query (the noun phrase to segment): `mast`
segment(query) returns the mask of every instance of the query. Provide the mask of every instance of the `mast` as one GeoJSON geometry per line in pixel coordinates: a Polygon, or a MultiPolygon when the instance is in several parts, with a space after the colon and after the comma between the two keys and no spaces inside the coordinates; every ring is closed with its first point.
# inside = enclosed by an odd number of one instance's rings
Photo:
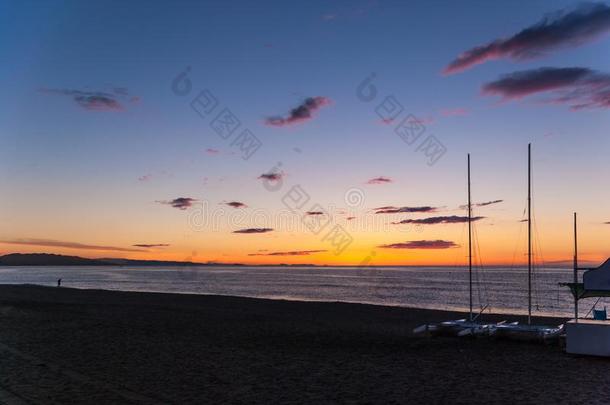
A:
{"type": "Polygon", "coordinates": [[[473,302],[472,279],[472,215],[471,192],[470,162],[470,155],[468,152],[467,159],[468,187],[468,228],[469,264],[469,320],[472,321],[473,319],[473,302]]]}
{"type": "Polygon", "coordinates": [[[527,324],[532,325],[532,144],[528,142],[527,147],[527,324]]]}
{"type": "Polygon", "coordinates": [[[575,211],[573,215],[574,229],[574,265],[573,274],[574,292],[575,290],[574,299],[574,314],[575,322],[578,323],[578,292],[577,288],[578,278],[578,254],[577,231],[577,214],[575,211]]]}

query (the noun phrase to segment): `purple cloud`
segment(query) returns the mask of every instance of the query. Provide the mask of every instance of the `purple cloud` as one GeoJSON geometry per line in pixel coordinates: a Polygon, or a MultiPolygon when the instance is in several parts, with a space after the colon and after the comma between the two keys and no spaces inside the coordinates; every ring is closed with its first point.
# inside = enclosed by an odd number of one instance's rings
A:
{"type": "MultiPolygon", "coordinates": [[[[426,225],[443,224],[466,223],[468,222],[468,216],[457,216],[442,216],[432,217],[420,219],[407,219],[396,222],[392,222],[392,224],[422,224],[426,225]]],[[[472,222],[476,221],[486,218],[481,216],[472,217],[472,222]]]]}
{"type": "Polygon", "coordinates": [[[257,178],[260,179],[270,181],[279,181],[283,178],[284,174],[279,172],[271,172],[273,173],[268,173],[262,174],[257,178]]]}
{"type": "Polygon", "coordinates": [[[487,44],[475,47],[464,52],[449,64],[444,70],[443,74],[451,74],[460,72],[487,61],[501,59],[523,60],[541,56],[552,50],[578,46],[593,40],[610,30],[610,7],[602,3],[588,4],[581,5],[572,11],[562,10],[544,18],[538,23],[523,30],[509,38],[497,39],[487,44]]]}
{"type": "Polygon", "coordinates": [[[394,181],[390,178],[382,176],[374,178],[373,178],[367,181],[366,184],[374,185],[375,184],[382,184],[391,183],[394,181]]]}
{"type": "Polygon", "coordinates": [[[568,104],[572,110],[579,110],[589,108],[610,108],[610,75],[582,67],[558,68],[545,67],[537,69],[514,72],[503,76],[498,80],[485,84],[482,89],[483,95],[497,95],[506,100],[520,99],[537,93],[550,92],[552,97],[542,102],[549,104],[568,104]]]}
{"type": "Polygon", "coordinates": [[[387,206],[383,207],[374,208],[375,214],[384,214],[407,213],[426,213],[435,212],[439,209],[436,207],[427,206],[411,207],[402,207],[387,206]]]}
{"type": "Polygon", "coordinates": [[[272,126],[284,126],[291,125],[307,121],[313,118],[313,113],[322,107],[329,105],[331,103],[330,99],[320,96],[312,97],[306,98],[304,102],[298,106],[292,109],[287,117],[270,117],[265,120],[265,124],[272,126]]]}
{"type": "Polygon", "coordinates": [[[144,182],[148,181],[152,179],[152,174],[148,174],[138,177],[138,181],[143,182],[144,182]]]}
{"type": "Polygon", "coordinates": [[[256,234],[265,233],[273,231],[273,229],[271,228],[245,228],[247,229],[242,229],[234,231],[233,232],[233,233],[242,234],[256,234]]]}
{"type": "Polygon", "coordinates": [[[233,201],[224,203],[226,205],[237,209],[238,208],[247,208],[247,205],[244,203],[236,201],[233,201]]]}
{"type": "Polygon", "coordinates": [[[387,244],[378,246],[379,248],[398,249],[444,249],[458,247],[460,246],[451,241],[439,240],[418,240],[416,241],[410,241],[402,243],[387,244]]]}
{"type": "Polygon", "coordinates": [[[216,149],[211,148],[207,148],[204,152],[210,155],[216,155],[220,153],[220,151],[216,149]]]}
{"type": "Polygon", "coordinates": [[[188,197],[181,197],[168,201],[156,201],[159,203],[163,204],[170,205],[175,208],[182,210],[186,210],[192,206],[194,202],[198,201],[199,200],[188,197]]]}

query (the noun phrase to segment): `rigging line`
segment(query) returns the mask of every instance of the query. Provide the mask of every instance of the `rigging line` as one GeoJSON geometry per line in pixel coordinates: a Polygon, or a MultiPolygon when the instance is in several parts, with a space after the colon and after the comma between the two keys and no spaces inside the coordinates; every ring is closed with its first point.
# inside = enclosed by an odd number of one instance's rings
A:
{"type": "Polygon", "coordinates": [[[483,268],[480,246],[478,230],[478,226],[473,226],[473,235],[476,260],[478,262],[478,266],[476,268],[476,279],[478,291],[479,305],[483,309],[484,303],[489,304],[487,298],[485,286],[486,286],[485,274],[483,268]]]}
{"type": "Polygon", "coordinates": [[[472,241],[474,246],[473,252],[475,260],[474,267],[475,271],[474,272],[475,280],[477,287],[477,294],[479,305],[480,307],[482,303],[481,290],[481,286],[479,274],[479,271],[476,265],[476,260],[478,257],[478,253],[476,248],[477,244],[477,236],[476,227],[473,223],[472,226],[472,241]]]}
{"type": "MultiPolygon", "coordinates": [[[[541,296],[540,291],[541,287],[540,284],[543,277],[544,271],[547,267],[547,264],[544,257],[543,252],[540,233],[538,226],[537,219],[535,215],[536,211],[536,204],[534,198],[533,205],[533,209],[532,209],[534,217],[533,225],[534,231],[535,246],[538,259],[536,272],[534,272],[534,279],[535,297],[538,308],[540,306],[540,302],[541,296]]],[[[559,288],[558,284],[556,288],[559,288]]]]}
{"type": "Polygon", "coordinates": [[[537,248],[539,260],[539,269],[536,276],[535,283],[535,287],[537,291],[537,301],[539,302],[541,298],[540,290],[541,288],[541,280],[543,275],[546,268],[546,264],[542,250],[542,246],[541,242],[540,233],[536,224],[535,231],[535,235],[537,242],[537,248]]]}
{"type": "Polygon", "coordinates": [[[518,249],[521,242],[521,236],[523,232],[524,228],[524,223],[526,222],[523,222],[525,215],[525,210],[520,221],[519,229],[515,246],[513,253],[512,262],[510,268],[510,270],[514,270],[515,266],[515,262],[518,249]]]}
{"type": "Polygon", "coordinates": [[[477,232],[477,242],[478,258],[480,267],[483,290],[483,295],[484,301],[487,307],[491,309],[489,299],[488,290],[487,286],[488,286],[487,278],[485,269],[483,264],[483,260],[481,252],[480,240],[477,232]]]}
{"type": "Polygon", "coordinates": [[[481,275],[483,286],[484,299],[487,306],[490,307],[490,304],[488,290],[488,285],[486,271],[483,264],[483,257],[481,253],[481,247],[479,238],[477,233],[477,244],[479,264],[481,269],[481,275]]]}
{"type": "MultiPolygon", "coordinates": [[[[460,244],[460,246],[463,246],[464,236],[466,225],[466,223],[463,223],[461,229],[459,240],[460,244]]],[[[457,269],[458,268],[458,258],[462,256],[461,253],[464,253],[457,250],[456,251],[454,255],[454,265],[453,267],[457,269]]],[[[462,263],[459,267],[463,267],[463,261],[462,263]]]]}
{"type": "Polygon", "coordinates": [[[537,260],[534,261],[534,266],[532,270],[533,279],[534,285],[534,296],[536,303],[537,308],[539,311],[540,303],[540,265],[545,269],[544,258],[542,252],[540,233],[537,224],[536,210],[536,206],[535,199],[533,199],[532,210],[532,215],[533,221],[532,225],[534,232],[534,251],[536,255],[537,260]]]}
{"type": "Polygon", "coordinates": [[[532,208],[531,215],[533,235],[532,244],[532,253],[533,257],[532,264],[532,293],[535,307],[537,311],[540,311],[539,290],[539,285],[538,278],[539,280],[538,261],[539,241],[537,237],[537,219],[535,215],[535,206],[532,202],[532,208]]]}

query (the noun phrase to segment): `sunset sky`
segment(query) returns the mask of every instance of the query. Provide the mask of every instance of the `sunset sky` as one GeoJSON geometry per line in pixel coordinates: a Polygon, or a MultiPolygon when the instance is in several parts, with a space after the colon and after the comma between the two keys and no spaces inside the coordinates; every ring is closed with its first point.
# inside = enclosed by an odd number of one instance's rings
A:
{"type": "Polygon", "coordinates": [[[0,253],[43,252],[82,256],[251,263],[306,263],[336,265],[463,265],[466,261],[466,157],[471,153],[474,212],[480,260],[485,264],[523,263],[526,246],[527,144],[532,142],[537,259],[552,263],[572,260],[572,212],[579,212],[581,258],[595,264],[610,256],[610,136],[610,4],[555,1],[524,2],[412,2],[390,1],[230,2],[0,2],[0,35],[2,91],[0,98],[0,253]]]}

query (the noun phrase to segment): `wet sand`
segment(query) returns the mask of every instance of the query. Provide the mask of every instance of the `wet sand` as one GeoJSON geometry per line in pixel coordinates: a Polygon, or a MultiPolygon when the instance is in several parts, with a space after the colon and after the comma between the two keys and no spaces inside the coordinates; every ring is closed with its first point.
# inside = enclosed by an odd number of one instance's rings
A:
{"type": "MultiPolygon", "coordinates": [[[[425,322],[455,319],[464,315],[449,312],[354,304],[278,301],[230,297],[120,292],[27,286],[0,286],[0,403],[379,403],[610,403],[610,359],[566,355],[559,346],[464,338],[422,338],[411,335],[412,328],[425,322]]],[[[536,321],[556,324],[564,320],[547,318],[536,321]]],[[[520,318],[497,315],[494,320],[520,318]]]]}

